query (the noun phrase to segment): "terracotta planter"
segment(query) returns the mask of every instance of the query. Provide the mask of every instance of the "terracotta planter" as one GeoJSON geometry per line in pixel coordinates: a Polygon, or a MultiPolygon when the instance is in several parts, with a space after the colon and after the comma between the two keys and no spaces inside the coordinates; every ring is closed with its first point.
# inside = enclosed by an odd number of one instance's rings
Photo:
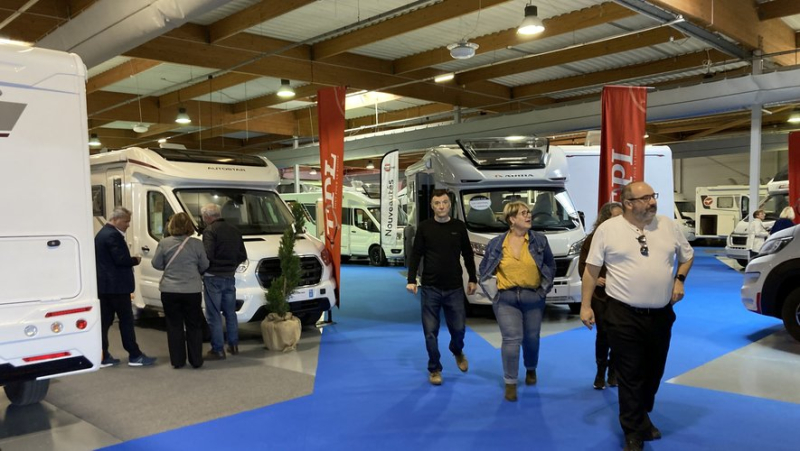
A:
{"type": "Polygon", "coordinates": [[[300,320],[289,312],[282,318],[271,312],[261,323],[261,329],[265,347],[270,350],[276,351],[287,352],[294,351],[300,338],[302,325],[300,320]]]}

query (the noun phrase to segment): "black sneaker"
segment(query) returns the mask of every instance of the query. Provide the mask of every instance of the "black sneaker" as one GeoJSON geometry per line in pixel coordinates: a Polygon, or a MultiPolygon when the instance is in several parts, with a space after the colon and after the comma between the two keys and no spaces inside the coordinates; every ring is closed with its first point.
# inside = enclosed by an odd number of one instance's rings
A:
{"type": "Polygon", "coordinates": [[[102,368],[119,365],[121,363],[120,359],[118,359],[114,358],[111,354],[107,354],[102,360],[100,364],[101,369],[102,368]]]}
{"type": "Polygon", "coordinates": [[[155,362],[156,358],[146,356],[145,354],[141,354],[138,358],[130,359],[128,365],[134,367],[148,366],[152,366],[155,362]]]}

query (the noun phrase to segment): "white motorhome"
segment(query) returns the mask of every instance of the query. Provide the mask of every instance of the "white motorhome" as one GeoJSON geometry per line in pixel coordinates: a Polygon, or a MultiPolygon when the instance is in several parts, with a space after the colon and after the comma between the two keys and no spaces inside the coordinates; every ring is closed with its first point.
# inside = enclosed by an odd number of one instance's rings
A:
{"type": "MultiPolygon", "coordinates": [[[[516,142],[498,138],[492,139],[458,140],[458,146],[446,145],[430,149],[423,158],[406,169],[408,192],[417,194],[408,198],[409,224],[406,228],[407,235],[412,237],[419,222],[431,216],[430,195],[433,189],[449,189],[454,195],[451,216],[465,222],[475,254],[476,266],[480,264],[486,245],[491,238],[508,230],[508,226],[500,220],[504,206],[508,201],[521,200],[532,206],[532,229],[545,233],[556,260],[556,272],[553,290],[547,296],[547,303],[569,305],[573,313],[580,309],[580,278],[578,272],[578,255],[585,236],[578,213],[565,187],[567,180],[567,159],[562,149],[551,147],[545,138],[530,138],[516,142]]],[[[492,281],[488,293],[479,292],[467,298],[469,303],[490,304],[496,288],[492,281]]]]}
{"type": "MultiPolygon", "coordinates": [[[[766,228],[770,229],[784,208],[789,205],[789,196],[788,167],[778,173],[767,185],[767,196],[761,200],[757,209],[764,209],[766,216],[763,222],[766,228]]],[[[750,248],[747,245],[747,239],[750,216],[749,214],[745,214],[744,218],[737,224],[734,230],[727,238],[726,251],[726,256],[735,260],[742,266],[747,266],[750,248]]]]}
{"type": "MultiPolygon", "coordinates": [[[[404,255],[402,245],[402,229],[405,225],[405,214],[401,212],[398,230],[399,236],[397,247],[391,248],[388,256],[381,246],[380,227],[380,202],[354,189],[344,189],[342,201],[341,236],[341,256],[346,259],[352,257],[368,257],[371,265],[378,266],[386,265],[387,260],[401,260],[404,255]]],[[[318,237],[316,226],[318,205],[321,205],[322,193],[318,192],[281,193],[281,197],[288,203],[296,202],[302,204],[309,213],[311,221],[306,224],[307,232],[318,237]]]]}
{"type": "MultiPolygon", "coordinates": [[[[569,177],[566,183],[566,187],[577,210],[582,213],[586,231],[590,233],[596,219],[599,208],[598,201],[599,172],[600,162],[600,146],[559,146],[565,153],[569,170],[569,177]]],[[[672,158],[671,149],[666,146],[645,146],[644,180],[653,187],[654,191],[660,195],[657,200],[660,214],[671,216],[673,209],[673,185],[672,158]]]]}
{"type": "Polygon", "coordinates": [[[52,377],[81,373],[97,369],[101,360],[100,317],[95,268],[94,246],[91,217],[85,88],[87,70],[77,55],[3,42],[0,46],[0,65],[4,68],[0,83],[0,178],[5,193],[3,218],[0,224],[0,384],[13,405],[24,405],[39,402],[45,397],[52,377]]]}
{"type": "MultiPolygon", "coordinates": [[[[695,226],[696,238],[701,239],[727,239],[728,235],[733,232],[737,224],[742,218],[747,216],[750,204],[749,191],[749,185],[722,185],[710,187],[697,187],[695,204],[696,212],[695,226]]],[[[759,191],[759,197],[767,195],[767,186],[762,186],[759,191]]]]}
{"type": "MultiPolygon", "coordinates": [[[[213,203],[219,205],[224,219],[239,228],[243,235],[249,260],[239,266],[236,273],[237,315],[239,322],[261,320],[266,314],[265,292],[274,278],[280,275],[278,252],[281,235],[294,221],[291,212],[275,190],[279,181],[278,170],[264,157],[218,152],[205,152],[171,148],[129,148],[91,156],[93,205],[96,230],[103,226],[109,213],[117,206],[124,206],[133,211],[133,217],[126,238],[132,253],[142,255],[142,263],[135,268],[137,283],[134,302],[138,308],[161,309],[159,282],[162,273],[152,267],[151,261],[158,243],[163,237],[168,219],[174,212],[186,212],[192,217],[198,230],[202,229],[200,210],[203,205],[213,203]]],[[[300,287],[289,299],[291,311],[306,324],[312,324],[335,303],[335,287],[331,258],[320,240],[306,234],[295,243],[295,253],[301,258],[302,276],[300,287]]]]}

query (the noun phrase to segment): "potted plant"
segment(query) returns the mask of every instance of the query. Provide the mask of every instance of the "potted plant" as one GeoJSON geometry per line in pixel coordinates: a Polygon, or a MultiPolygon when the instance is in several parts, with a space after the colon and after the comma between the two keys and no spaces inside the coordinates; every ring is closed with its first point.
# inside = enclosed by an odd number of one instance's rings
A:
{"type": "Polygon", "coordinates": [[[279,248],[278,256],[280,261],[281,275],[273,280],[265,295],[267,303],[268,314],[261,324],[262,335],[266,348],[272,350],[286,352],[294,350],[301,334],[301,320],[290,313],[288,299],[298,286],[300,281],[301,269],[300,260],[298,256],[294,254],[294,246],[297,234],[303,232],[305,220],[301,204],[294,204],[291,209],[295,219],[295,223],[284,231],[279,248]]]}

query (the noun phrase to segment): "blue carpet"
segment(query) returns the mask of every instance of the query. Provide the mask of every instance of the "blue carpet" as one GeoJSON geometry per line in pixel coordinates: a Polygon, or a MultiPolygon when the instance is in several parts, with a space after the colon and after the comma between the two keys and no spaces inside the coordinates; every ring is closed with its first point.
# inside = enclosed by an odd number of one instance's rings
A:
{"type": "MultiPolygon", "coordinates": [[[[124,450],[228,449],[345,450],[473,449],[610,450],[621,448],[622,436],[617,419],[616,390],[595,391],[589,386],[594,374],[593,333],[581,328],[543,338],[542,342],[538,386],[520,386],[518,403],[504,402],[500,352],[468,329],[465,350],[470,360],[470,372],[461,374],[445,347],[449,336],[444,328],[440,336],[444,367],[442,387],[431,387],[427,381],[425,345],[421,331],[418,300],[404,291],[405,282],[396,268],[343,267],[343,308],[335,313],[336,324],[324,329],[314,395],[127,442],[110,448],[124,450]]],[[[645,445],[648,450],[704,450],[797,449],[796,435],[789,427],[800,423],[800,405],[670,384],[662,384],[652,418],[665,435],[662,440],[645,445]]],[[[674,377],[749,344],[777,330],[777,320],[747,313],[738,299],[742,275],[717,261],[712,254],[699,247],[694,267],[687,282],[687,298],[675,307],[678,315],[665,380],[674,377]]]]}

